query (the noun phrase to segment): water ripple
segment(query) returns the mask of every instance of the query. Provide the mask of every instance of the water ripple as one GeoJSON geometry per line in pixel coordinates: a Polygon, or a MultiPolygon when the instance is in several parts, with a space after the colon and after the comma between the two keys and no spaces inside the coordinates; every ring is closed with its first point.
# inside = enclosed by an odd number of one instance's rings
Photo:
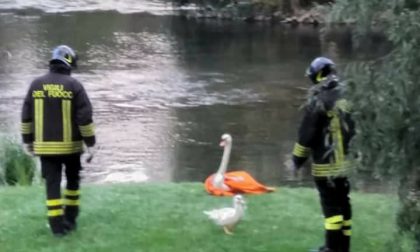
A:
{"type": "MultiPolygon", "coordinates": [[[[38,14],[43,12],[50,13],[82,12],[105,11],[116,11],[120,13],[134,13],[145,12],[157,15],[171,15],[175,14],[177,10],[184,9],[180,7],[175,6],[169,1],[145,0],[126,0],[122,1],[116,0],[77,0],[67,1],[45,0],[41,1],[33,0],[4,0],[0,2],[0,10],[8,12],[16,12],[19,14],[38,14]]],[[[194,6],[190,6],[188,9],[195,8],[194,6]]]]}

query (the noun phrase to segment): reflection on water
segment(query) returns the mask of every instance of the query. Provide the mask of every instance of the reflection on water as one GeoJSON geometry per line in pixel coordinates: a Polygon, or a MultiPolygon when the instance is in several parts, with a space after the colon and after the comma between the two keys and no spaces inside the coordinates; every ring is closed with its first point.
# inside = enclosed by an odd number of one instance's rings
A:
{"type": "MultiPolygon", "coordinates": [[[[94,104],[99,151],[92,164],[86,165],[85,180],[93,182],[131,181],[202,181],[217,169],[222,152],[218,145],[220,136],[226,132],[232,133],[234,141],[230,169],[243,169],[248,171],[262,182],[273,185],[283,184],[285,177],[284,167],[285,155],[290,153],[294,142],[299,115],[298,109],[303,93],[299,88],[308,86],[302,73],[312,58],[321,54],[330,55],[341,65],[353,59],[351,49],[341,44],[333,48],[320,39],[319,30],[311,27],[292,28],[275,26],[211,22],[187,21],[180,17],[168,15],[153,15],[146,13],[123,14],[97,11],[60,14],[37,13],[27,16],[4,11],[0,18],[0,129],[18,135],[20,109],[23,97],[31,79],[44,72],[51,48],[58,44],[66,43],[76,48],[80,56],[80,68],[73,75],[83,82],[94,104]]],[[[338,38],[349,35],[344,31],[339,31],[338,38]]]]}
{"type": "Polygon", "coordinates": [[[116,0],[76,0],[68,1],[46,0],[41,1],[35,0],[2,0],[0,3],[0,10],[7,11],[18,11],[19,14],[31,12],[62,13],[81,11],[116,11],[122,13],[128,13],[145,12],[152,13],[156,15],[162,15],[173,14],[177,8],[170,3],[173,1],[141,0],[126,0],[122,1],[116,0]]]}

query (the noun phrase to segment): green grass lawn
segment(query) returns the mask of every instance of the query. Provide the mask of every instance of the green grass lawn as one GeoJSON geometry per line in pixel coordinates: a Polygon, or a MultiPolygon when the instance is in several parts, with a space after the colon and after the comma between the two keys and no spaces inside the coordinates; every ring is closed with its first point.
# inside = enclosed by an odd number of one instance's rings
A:
{"type": "MultiPolygon", "coordinates": [[[[198,183],[128,184],[106,185],[87,185],[82,188],[82,206],[78,230],[65,238],[54,238],[46,227],[46,213],[44,189],[38,186],[26,187],[0,187],[0,252],[41,251],[133,251],[156,252],[292,252],[304,252],[323,243],[323,219],[315,189],[301,188],[280,188],[274,193],[256,196],[245,196],[248,208],[244,220],[236,227],[234,236],[227,236],[201,212],[205,210],[231,205],[231,198],[221,198],[207,195],[202,185],[198,183]]],[[[352,251],[357,252],[382,252],[395,240],[394,215],[397,210],[396,198],[388,195],[353,193],[352,197],[354,213],[352,251]]]]}

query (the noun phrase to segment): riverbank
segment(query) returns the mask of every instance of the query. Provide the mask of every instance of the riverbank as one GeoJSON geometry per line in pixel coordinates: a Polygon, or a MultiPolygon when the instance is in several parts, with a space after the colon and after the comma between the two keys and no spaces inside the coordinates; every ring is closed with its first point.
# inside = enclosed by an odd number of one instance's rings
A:
{"type": "MultiPolygon", "coordinates": [[[[85,186],[82,191],[82,208],[78,231],[62,239],[53,238],[46,227],[44,199],[44,189],[38,186],[26,187],[0,187],[1,210],[0,215],[0,252],[17,251],[117,251],[178,252],[250,251],[271,252],[275,251],[300,252],[320,245],[323,241],[322,218],[318,201],[318,195],[314,189],[300,188],[280,188],[274,193],[257,196],[246,196],[247,210],[245,218],[237,227],[233,236],[228,236],[206,218],[201,211],[231,205],[231,198],[223,198],[213,197],[206,194],[201,183],[169,183],[165,184],[125,184],[85,186]]],[[[392,242],[401,241],[395,240],[394,217],[397,210],[397,202],[395,198],[388,195],[353,193],[352,198],[354,207],[352,251],[363,252],[384,251],[392,242]]]]}
{"type": "MultiPolygon", "coordinates": [[[[234,21],[242,21],[251,23],[256,22],[269,23],[271,24],[276,23],[296,25],[303,24],[319,25],[328,22],[327,18],[331,10],[332,4],[328,3],[320,4],[315,2],[303,6],[296,4],[292,4],[291,1],[275,0],[257,0],[249,1],[245,0],[243,1],[222,1],[222,4],[212,4],[212,2],[198,4],[196,8],[187,9],[181,12],[187,19],[213,20],[234,21]]],[[[347,24],[353,23],[350,20],[347,24]]]]}

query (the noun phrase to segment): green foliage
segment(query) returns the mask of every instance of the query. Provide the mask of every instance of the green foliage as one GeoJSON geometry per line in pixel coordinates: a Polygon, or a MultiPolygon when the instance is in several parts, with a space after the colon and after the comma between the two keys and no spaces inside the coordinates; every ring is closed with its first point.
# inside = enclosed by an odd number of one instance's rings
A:
{"type": "MultiPolygon", "coordinates": [[[[78,231],[60,240],[53,237],[45,226],[46,218],[44,191],[41,187],[34,186],[30,188],[0,188],[0,197],[2,201],[2,209],[0,213],[0,242],[2,252],[23,251],[85,251],[158,252],[215,252],[219,251],[268,252],[278,251],[301,252],[317,247],[323,243],[323,219],[316,190],[305,188],[280,188],[274,193],[255,196],[245,196],[247,207],[244,219],[238,225],[233,236],[225,235],[220,227],[215,226],[201,211],[232,205],[232,198],[208,196],[201,183],[170,183],[166,184],[131,184],[88,186],[82,188],[81,209],[78,231]]],[[[355,210],[353,221],[354,227],[352,246],[352,251],[363,252],[381,252],[392,243],[395,232],[393,226],[395,213],[397,209],[395,196],[386,195],[353,193],[352,199],[355,210]]],[[[407,252],[407,247],[397,246],[407,252]]],[[[397,235],[395,239],[403,239],[397,235]]]]}
{"type": "Polygon", "coordinates": [[[15,138],[11,137],[0,137],[0,185],[4,184],[13,185],[31,185],[33,180],[36,166],[34,160],[25,153],[20,145],[15,138]]]}
{"type": "Polygon", "coordinates": [[[324,4],[328,4],[334,1],[332,0],[237,0],[225,0],[215,1],[209,0],[205,1],[201,0],[173,0],[174,3],[180,5],[184,5],[193,3],[201,7],[205,6],[209,7],[210,6],[217,9],[222,9],[235,8],[243,14],[245,14],[251,11],[255,13],[260,13],[265,11],[269,11],[273,13],[277,11],[281,11],[285,13],[292,13],[294,10],[294,8],[309,8],[315,5],[324,4]],[[251,8],[251,10],[247,9],[251,8]]]}
{"type": "Polygon", "coordinates": [[[357,125],[357,135],[353,143],[354,148],[359,154],[360,159],[359,170],[368,171],[372,176],[386,179],[393,178],[399,182],[400,211],[398,215],[398,225],[402,231],[407,231],[413,235],[417,241],[416,250],[420,252],[420,115],[418,111],[420,106],[420,86],[418,82],[420,75],[420,12],[417,5],[407,0],[374,0],[370,1],[356,0],[340,0],[337,4],[332,16],[333,20],[350,17],[358,20],[356,40],[360,39],[368,32],[376,28],[381,29],[393,46],[393,50],[382,58],[353,64],[348,67],[346,74],[350,84],[350,98],[354,104],[354,115],[357,125]]]}
{"type": "Polygon", "coordinates": [[[394,44],[394,51],[382,58],[377,60],[353,64],[348,67],[346,74],[350,84],[351,98],[354,103],[354,116],[357,122],[358,132],[355,143],[357,150],[362,153],[363,166],[372,168],[376,176],[389,177],[400,176],[404,174],[411,174],[415,171],[420,170],[420,123],[420,115],[418,111],[420,104],[420,85],[416,82],[420,76],[420,69],[418,65],[420,61],[420,54],[416,53],[420,48],[420,11],[404,11],[395,17],[390,27],[385,31],[388,35],[389,40],[394,44]]]}

